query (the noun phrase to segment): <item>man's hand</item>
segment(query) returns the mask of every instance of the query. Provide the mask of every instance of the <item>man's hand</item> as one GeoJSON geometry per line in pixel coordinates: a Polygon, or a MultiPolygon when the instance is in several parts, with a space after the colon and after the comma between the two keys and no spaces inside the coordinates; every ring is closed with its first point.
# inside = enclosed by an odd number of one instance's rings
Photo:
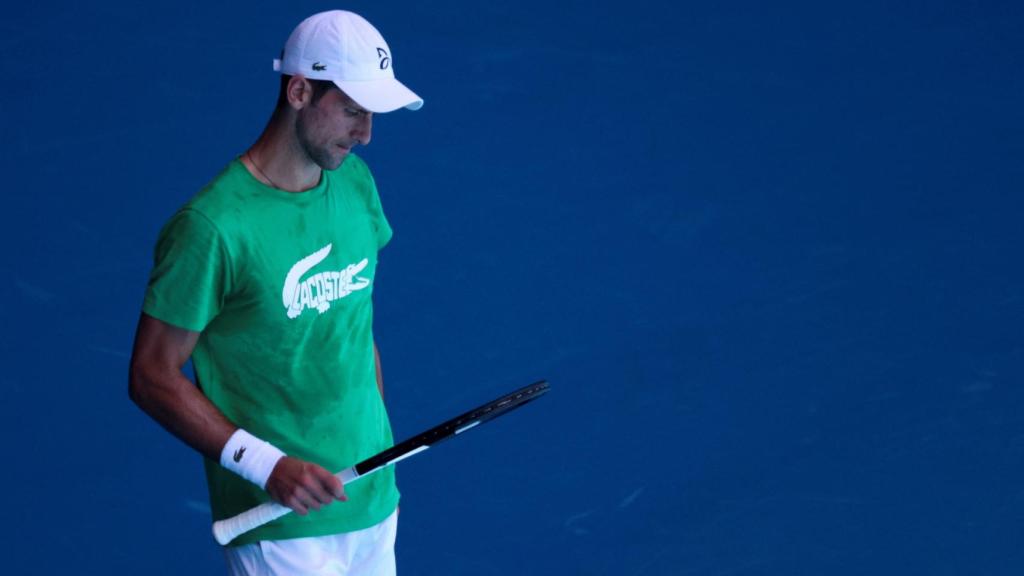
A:
{"type": "Polygon", "coordinates": [[[278,461],[267,481],[266,490],[274,500],[291,508],[300,515],[306,515],[310,509],[317,510],[335,500],[347,501],[343,485],[340,480],[327,470],[316,464],[286,456],[278,461]]]}

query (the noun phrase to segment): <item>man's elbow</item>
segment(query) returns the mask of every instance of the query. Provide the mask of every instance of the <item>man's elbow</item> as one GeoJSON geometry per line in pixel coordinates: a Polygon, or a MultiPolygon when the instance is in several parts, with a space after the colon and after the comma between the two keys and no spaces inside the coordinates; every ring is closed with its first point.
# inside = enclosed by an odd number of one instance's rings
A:
{"type": "Polygon", "coordinates": [[[148,379],[143,364],[137,360],[137,358],[133,356],[129,366],[128,389],[128,395],[130,400],[141,408],[144,408],[148,379]]]}

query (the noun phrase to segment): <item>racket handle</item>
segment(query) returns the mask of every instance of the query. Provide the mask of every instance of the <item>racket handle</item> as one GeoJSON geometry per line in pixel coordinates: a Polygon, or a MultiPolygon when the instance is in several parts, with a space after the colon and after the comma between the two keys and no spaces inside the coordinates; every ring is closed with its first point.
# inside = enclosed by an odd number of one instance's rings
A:
{"type": "Polygon", "coordinates": [[[241,535],[287,514],[291,509],[276,502],[267,502],[229,518],[218,521],[213,524],[213,534],[218,544],[225,545],[241,535]]]}
{"type": "MultiPolygon", "coordinates": [[[[227,544],[239,536],[268,523],[289,513],[292,509],[276,502],[270,501],[252,508],[235,516],[217,521],[213,525],[212,529],[215,540],[222,546],[227,544]]],[[[354,468],[350,467],[334,475],[345,485],[359,477],[354,468]]]]}

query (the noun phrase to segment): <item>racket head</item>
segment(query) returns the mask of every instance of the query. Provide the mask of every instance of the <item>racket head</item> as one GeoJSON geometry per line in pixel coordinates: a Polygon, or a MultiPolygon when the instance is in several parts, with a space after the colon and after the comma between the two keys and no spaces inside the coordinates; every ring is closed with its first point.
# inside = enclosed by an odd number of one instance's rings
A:
{"type": "Polygon", "coordinates": [[[397,445],[355,465],[355,469],[360,475],[365,474],[398,460],[413,451],[420,451],[514,410],[538,398],[549,391],[550,387],[547,381],[541,380],[498,398],[442,423],[397,445]]]}
{"type": "Polygon", "coordinates": [[[550,387],[548,381],[539,381],[519,389],[459,416],[441,425],[450,425],[455,428],[451,433],[456,434],[478,424],[492,420],[532,401],[549,391],[550,387]]]}

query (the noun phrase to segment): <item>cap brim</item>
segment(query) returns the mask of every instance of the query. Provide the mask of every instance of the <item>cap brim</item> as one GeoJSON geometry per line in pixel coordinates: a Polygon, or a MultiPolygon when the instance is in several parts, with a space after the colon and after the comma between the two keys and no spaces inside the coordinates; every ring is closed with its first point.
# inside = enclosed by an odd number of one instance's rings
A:
{"type": "Polygon", "coordinates": [[[384,113],[393,111],[403,107],[412,110],[418,110],[424,104],[422,99],[396,79],[389,78],[380,80],[366,81],[341,81],[335,80],[334,83],[358,104],[367,110],[376,113],[384,113]]]}

